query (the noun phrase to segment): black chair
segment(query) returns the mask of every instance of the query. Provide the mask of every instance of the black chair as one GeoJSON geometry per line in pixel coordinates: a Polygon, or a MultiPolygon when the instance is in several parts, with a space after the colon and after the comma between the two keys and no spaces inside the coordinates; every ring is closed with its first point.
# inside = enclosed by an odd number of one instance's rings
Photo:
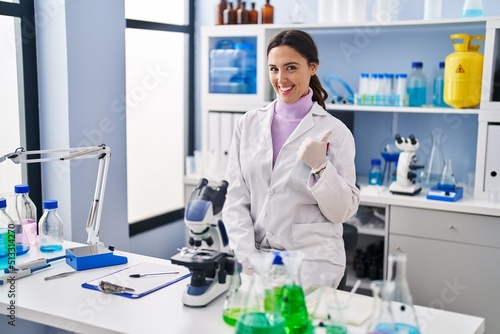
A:
{"type": "MultiPolygon", "coordinates": [[[[351,250],[353,250],[356,248],[358,239],[358,232],[357,227],[351,224],[345,223],[343,225],[343,234],[344,246],[346,253],[351,250]]],[[[347,274],[348,273],[344,272],[344,276],[341,280],[337,289],[347,291],[346,286],[347,274]]]]}

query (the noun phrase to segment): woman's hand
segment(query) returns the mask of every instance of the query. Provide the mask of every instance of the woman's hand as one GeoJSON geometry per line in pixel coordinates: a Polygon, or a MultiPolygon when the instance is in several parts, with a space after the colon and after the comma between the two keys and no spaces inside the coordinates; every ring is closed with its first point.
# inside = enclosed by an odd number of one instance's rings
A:
{"type": "Polygon", "coordinates": [[[328,148],[329,144],[328,139],[332,132],[329,130],[323,134],[322,138],[318,141],[313,139],[309,137],[304,140],[299,149],[297,153],[301,160],[305,162],[309,166],[312,168],[312,174],[317,172],[325,167],[327,162],[328,148]]]}

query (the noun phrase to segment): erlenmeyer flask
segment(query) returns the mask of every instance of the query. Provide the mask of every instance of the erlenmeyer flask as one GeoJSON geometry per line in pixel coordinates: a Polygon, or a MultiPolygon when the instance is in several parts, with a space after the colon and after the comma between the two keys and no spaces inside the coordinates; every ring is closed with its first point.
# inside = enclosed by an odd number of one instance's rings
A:
{"type": "Polygon", "coordinates": [[[422,171],[420,177],[420,181],[424,187],[436,187],[439,181],[441,173],[443,169],[445,161],[443,153],[441,147],[441,134],[436,132],[431,134],[432,138],[432,145],[430,150],[428,153],[427,160],[423,170],[422,171]]]}
{"type": "Polygon", "coordinates": [[[376,280],[371,282],[370,286],[373,296],[373,310],[372,315],[368,329],[366,334],[396,334],[396,329],[390,305],[391,301],[390,295],[391,291],[387,289],[388,287],[385,281],[381,280],[376,280]]]}
{"type": "Polygon", "coordinates": [[[314,293],[319,295],[318,300],[312,315],[312,325],[313,331],[310,333],[319,334],[343,334],[347,333],[347,323],[342,305],[338,299],[336,293],[335,285],[337,276],[332,273],[324,273],[320,275],[321,285],[314,293]]]}
{"type": "Polygon", "coordinates": [[[276,307],[265,307],[265,300],[270,302],[266,305],[278,305],[274,300],[275,296],[267,280],[267,275],[270,269],[274,256],[272,253],[260,253],[252,256],[248,259],[254,267],[254,271],[245,304],[238,321],[236,324],[236,334],[286,334],[285,323],[283,318],[279,313],[276,307]]]}
{"type": "Polygon", "coordinates": [[[391,301],[391,310],[398,333],[411,334],[419,334],[420,332],[417,319],[414,308],[412,298],[406,276],[406,270],[407,254],[399,251],[389,254],[388,259],[388,278],[386,283],[388,286],[386,291],[390,291],[391,301]]]}
{"type": "Polygon", "coordinates": [[[439,189],[448,190],[452,190],[454,189],[456,184],[452,168],[451,160],[450,159],[446,159],[444,168],[443,168],[440,179],[438,183],[438,187],[439,189]]]}
{"type": "Polygon", "coordinates": [[[231,281],[226,297],[223,308],[223,319],[227,324],[231,326],[235,326],[244,308],[248,290],[241,286],[241,274],[242,266],[235,258],[234,265],[233,273],[230,277],[231,281]]]}
{"type": "Polygon", "coordinates": [[[295,333],[308,333],[310,329],[310,322],[304,293],[300,282],[299,273],[300,266],[305,256],[304,252],[296,251],[289,251],[285,252],[279,252],[291,279],[291,281],[282,287],[280,297],[278,301],[278,307],[281,314],[285,320],[285,324],[288,334],[295,333]]]}

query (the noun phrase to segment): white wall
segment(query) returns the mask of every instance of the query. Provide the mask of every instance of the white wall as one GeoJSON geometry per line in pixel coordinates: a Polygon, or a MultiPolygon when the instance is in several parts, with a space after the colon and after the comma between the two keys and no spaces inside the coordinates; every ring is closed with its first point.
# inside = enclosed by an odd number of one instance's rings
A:
{"type": "MultiPolygon", "coordinates": [[[[37,42],[39,77],[41,148],[46,149],[100,145],[104,142],[112,151],[102,214],[100,240],[106,245],[115,245],[118,250],[129,250],[127,207],[125,136],[125,123],[112,109],[113,102],[125,95],[125,24],[123,0],[110,0],[106,1],[92,0],[52,1],[36,0],[35,4],[37,23],[37,42]]],[[[95,188],[98,160],[73,160],[69,168],[63,164],[49,163],[42,166],[43,197],[59,199],[59,211],[65,223],[64,228],[65,239],[80,242],[87,242],[86,223],[95,188]]]]}

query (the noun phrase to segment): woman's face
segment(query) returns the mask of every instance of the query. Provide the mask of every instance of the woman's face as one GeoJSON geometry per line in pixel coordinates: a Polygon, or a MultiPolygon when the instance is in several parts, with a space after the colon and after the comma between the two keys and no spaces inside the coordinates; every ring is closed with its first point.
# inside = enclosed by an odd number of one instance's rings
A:
{"type": "Polygon", "coordinates": [[[271,49],[268,55],[269,79],[274,89],[282,101],[289,104],[294,102],[308,93],[310,79],[316,72],[318,65],[317,63],[308,63],[306,59],[294,49],[288,46],[283,45],[271,49]]]}

